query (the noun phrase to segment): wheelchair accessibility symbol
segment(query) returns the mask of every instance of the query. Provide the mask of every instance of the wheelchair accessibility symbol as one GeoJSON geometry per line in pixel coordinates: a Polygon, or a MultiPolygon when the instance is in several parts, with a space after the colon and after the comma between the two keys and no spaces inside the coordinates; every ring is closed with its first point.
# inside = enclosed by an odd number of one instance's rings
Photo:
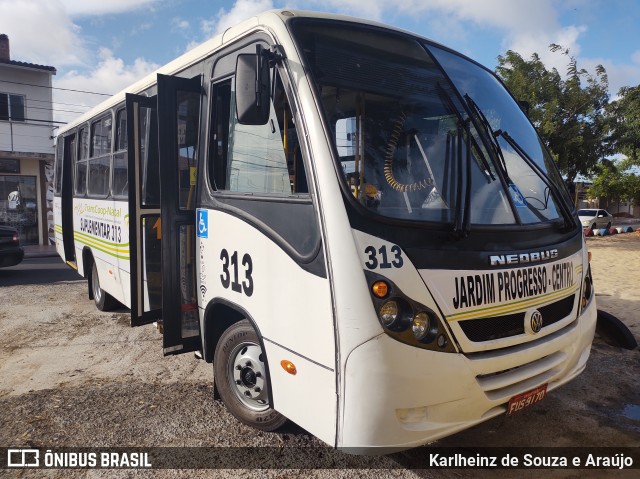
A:
{"type": "Polygon", "coordinates": [[[526,201],[523,195],[516,185],[513,183],[509,183],[509,188],[510,192],[513,202],[516,207],[526,207],[526,201]]]}
{"type": "Polygon", "coordinates": [[[197,236],[203,238],[208,238],[208,211],[206,210],[198,209],[197,212],[198,223],[197,228],[197,236]]]}

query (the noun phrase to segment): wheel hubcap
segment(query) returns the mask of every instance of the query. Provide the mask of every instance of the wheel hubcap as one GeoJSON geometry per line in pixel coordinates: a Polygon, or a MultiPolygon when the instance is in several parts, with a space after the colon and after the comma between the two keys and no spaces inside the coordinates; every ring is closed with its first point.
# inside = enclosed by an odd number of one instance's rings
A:
{"type": "Polygon", "coordinates": [[[230,356],[228,371],[228,379],[234,392],[240,401],[248,408],[255,411],[262,411],[268,409],[269,405],[266,378],[266,370],[260,346],[253,343],[243,343],[235,347],[230,356]]]}
{"type": "Polygon", "coordinates": [[[96,302],[100,302],[102,292],[100,287],[99,280],[96,267],[94,265],[92,272],[92,285],[93,295],[96,302]]]}

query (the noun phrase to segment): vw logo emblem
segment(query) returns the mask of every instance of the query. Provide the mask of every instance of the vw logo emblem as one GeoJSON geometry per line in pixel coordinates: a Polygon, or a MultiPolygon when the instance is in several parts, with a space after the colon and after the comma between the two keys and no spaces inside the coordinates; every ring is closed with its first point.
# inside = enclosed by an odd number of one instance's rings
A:
{"type": "Polygon", "coordinates": [[[543,318],[541,313],[537,310],[535,310],[531,315],[530,319],[530,323],[531,331],[534,333],[539,333],[543,326],[543,318]]]}

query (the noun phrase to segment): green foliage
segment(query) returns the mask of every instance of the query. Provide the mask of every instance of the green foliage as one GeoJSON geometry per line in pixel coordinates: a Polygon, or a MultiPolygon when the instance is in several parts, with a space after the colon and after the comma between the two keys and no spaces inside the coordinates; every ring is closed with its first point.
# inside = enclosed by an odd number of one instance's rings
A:
{"type": "Polygon", "coordinates": [[[607,138],[607,124],[605,120],[605,108],[609,101],[608,90],[608,80],[605,69],[601,66],[597,67],[594,76],[583,69],[579,69],[575,57],[571,56],[568,50],[556,45],[551,45],[550,50],[568,57],[567,75],[565,79],[555,68],[548,70],[536,53],[526,60],[518,53],[510,50],[503,56],[499,56],[496,72],[515,97],[519,100],[527,101],[531,105],[529,116],[539,132],[543,141],[549,149],[561,172],[572,182],[578,174],[587,176],[594,172],[599,161],[611,152],[607,138]]]}
{"type": "Polygon", "coordinates": [[[628,158],[616,163],[609,160],[603,160],[597,169],[597,173],[594,178],[592,186],[588,189],[588,195],[591,199],[608,197],[616,202],[624,201],[636,204],[640,204],[640,176],[634,163],[631,159],[628,158]]]}
{"type": "Polygon", "coordinates": [[[616,201],[618,201],[622,199],[623,192],[621,187],[622,185],[622,174],[619,169],[612,162],[607,162],[600,166],[598,175],[594,178],[593,182],[588,191],[588,197],[592,199],[605,197],[609,197],[616,201]]]}
{"type": "Polygon", "coordinates": [[[607,114],[608,126],[611,132],[611,141],[613,149],[629,158],[635,165],[640,165],[640,85],[633,87],[624,87],[619,90],[618,99],[610,103],[607,108],[607,114]]]}

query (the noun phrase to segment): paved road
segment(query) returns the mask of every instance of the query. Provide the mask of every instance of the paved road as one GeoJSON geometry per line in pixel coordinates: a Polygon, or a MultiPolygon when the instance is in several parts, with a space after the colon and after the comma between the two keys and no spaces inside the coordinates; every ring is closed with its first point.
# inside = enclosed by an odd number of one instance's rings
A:
{"type": "Polygon", "coordinates": [[[59,257],[39,257],[31,258],[27,257],[18,265],[12,267],[0,268],[0,286],[30,285],[37,284],[45,284],[63,281],[80,281],[84,279],[74,270],[62,262],[59,257]]]}

